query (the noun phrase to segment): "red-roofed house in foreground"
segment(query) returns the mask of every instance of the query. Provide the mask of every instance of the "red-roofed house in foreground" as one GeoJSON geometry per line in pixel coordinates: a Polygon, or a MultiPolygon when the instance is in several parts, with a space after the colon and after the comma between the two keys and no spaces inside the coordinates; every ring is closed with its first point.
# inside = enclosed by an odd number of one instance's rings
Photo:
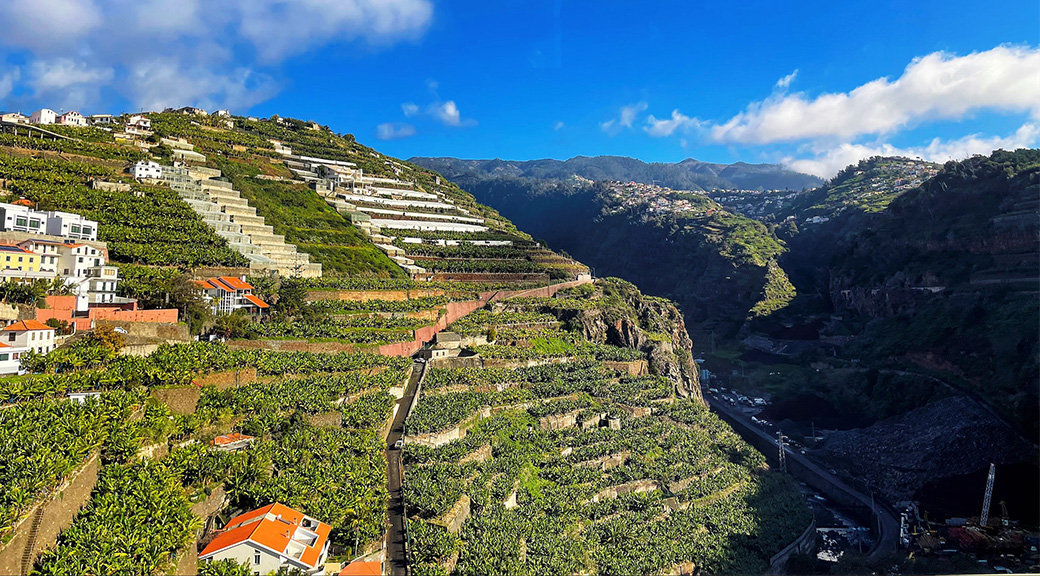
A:
{"type": "Polygon", "coordinates": [[[231,559],[239,563],[248,565],[253,573],[266,574],[277,571],[282,566],[300,569],[309,573],[315,573],[323,569],[328,551],[330,526],[279,503],[275,503],[231,519],[226,526],[202,551],[199,556],[200,561],[231,559]]]}
{"type": "Polygon", "coordinates": [[[242,278],[227,276],[200,281],[196,283],[208,301],[214,314],[230,314],[240,309],[245,309],[252,313],[257,313],[269,308],[268,304],[258,297],[252,294],[253,287],[242,278]]]}

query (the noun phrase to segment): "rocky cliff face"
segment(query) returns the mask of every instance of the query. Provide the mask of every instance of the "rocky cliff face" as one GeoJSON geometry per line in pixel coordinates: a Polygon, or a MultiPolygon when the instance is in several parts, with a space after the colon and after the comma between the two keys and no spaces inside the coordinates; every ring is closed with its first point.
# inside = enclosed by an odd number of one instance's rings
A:
{"type": "Polygon", "coordinates": [[[558,317],[580,332],[590,341],[639,350],[647,354],[651,371],[669,378],[675,385],[677,395],[702,400],[698,370],[692,356],[693,343],[687,331],[682,314],[674,304],[664,299],[647,296],[639,292],[634,285],[619,279],[598,280],[592,298],[603,305],[581,310],[557,310],[558,317]]]}

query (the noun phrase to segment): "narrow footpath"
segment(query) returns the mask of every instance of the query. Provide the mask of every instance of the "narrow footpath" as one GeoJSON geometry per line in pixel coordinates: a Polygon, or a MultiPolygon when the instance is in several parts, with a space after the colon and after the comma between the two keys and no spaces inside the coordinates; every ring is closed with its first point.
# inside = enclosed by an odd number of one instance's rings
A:
{"type": "Polygon", "coordinates": [[[399,408],[387,436],[387,475],[389,499],[388,505],[389,527],[386,538],[386,549],[388,572],[389,576],[406,576],[408,572],[405,545],[405,513],[402,489],[402,478],[403,472],[402,451],[394,448],[394,444],[404,436],[404,427],[405,421],[412,408],[418,384],[426,368],[426,363],[414,362],[412,374],[406,386],[403,397],[398,401],[399,408]]]}

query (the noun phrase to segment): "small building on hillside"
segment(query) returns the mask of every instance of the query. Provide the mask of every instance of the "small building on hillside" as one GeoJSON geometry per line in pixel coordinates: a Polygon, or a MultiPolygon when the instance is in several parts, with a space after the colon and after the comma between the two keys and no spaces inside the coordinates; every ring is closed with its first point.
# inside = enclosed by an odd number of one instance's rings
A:
{"type": "Polygon", "coordinates": [[[255,439],[253,436],[246,435],[238,433],[230,433],[225,435],[217,436],[212,442],[212,446],[219,451],[231,451],[231,452],[243,450],[249,447],[255,439]]]}
{"type": "Polygon", "coordinates": [[[36,320],[32,319],[12,323],[0,330],[0,342],[10,347],[34,351],[40,354],[47,354],[55,348],[55,329],[36,320]]]}
{"type": "Polygon", "coordinates": [[[30,118],[24,115],[19,112],[6,112],[4,113],[0,113],[0,121],[4,122],[24,124],[29,123],[30,118]]]}
{"type": "Polygon", "coordinates": [[[243,277],[239,278],[228,276],[200,281],[196,283],[210,305],[213,314],[230,314],[238,310],[244,309],[252,313],[258,313],[268,308],[268,304],[252,293],[253,288],[243,277]]]}
{"type": "Polygon", "coordinates": [[[88,127],[88,120],[77,111],[69,111],[57,117],[55,122],[56,124],[80,127],[88,127]]]}
{"type": "Polygon", "coordinates": [[[176,160],[188,162],[193,162],[201,164],[206,162],[206,156],[200,153],[190,150],[178,148],[171,149],[171,156],[176,160]]]}
{"type": "Polygon", "coordinates": [[[88,117],[88,119],[91,125],[95,125],[102,126],[110,125],[116,123],[116,119],[113,115],[109,114],[95,114],[88,117]]]}
{"type": "Polygon", "coordinates": [[[141,115],[132,115],[128,120],[126,125],[127,131],[151,131],[151,126],[150,119],[141,115]]]}
{"type": "Polygon", "coordinates": [[[260,574],[274,573],[282,567],[298,569],[311,574],[319,572],[324,566],[328,551],[331,526],[279,503],[275,503],[233,518],[199,554],[199,562],[229,559],[248,566],[253,573],[260,574]]]}
{"type": "Polygon", "coordinates": [[[58,115],[52,110],[44,108],[33,113],[30,117],[30,123],[34,124],[49,125],[55,123],[58,115]]]}
{"type": "Polygon", "coordinates": [[[139,179],[163,179],[163,167],[154,161],[140,160],[131,166],[130,172],[133,177],[139,179]]]}

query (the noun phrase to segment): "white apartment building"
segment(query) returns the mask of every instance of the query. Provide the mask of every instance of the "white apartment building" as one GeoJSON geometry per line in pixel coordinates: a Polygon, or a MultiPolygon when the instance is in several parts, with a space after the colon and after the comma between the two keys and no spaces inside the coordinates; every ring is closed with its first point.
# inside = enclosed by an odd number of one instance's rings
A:
{"type": "Polygon", "coordinates": [[[78,214],[56,211],[47,212],[47,220],[46,233],[51,235],[77,239],[95,241],[97,238],[98,222],[87,219],[78,214]]]}
{"type": "Polygon", "coordinates": [[[150,119],[141,115],[133,115],[128,120],[126,126],[127,130],[151,130],[151,126],[150,119]]]}
{"type": "Polygon", "coordinates": [[[27,206],[19,204],[0,203],[0,231],[12,231],[39,234],[47,233],[47,225],[48,217],[46,213],[35,210],[27,206]]]}
{"type": "Polygon", "coordinates": [[[55,123],[58,115],[55,111],[44,108],[33,113],[30,117],[30,123],[37,124],[47,125],[55,123]]]}

